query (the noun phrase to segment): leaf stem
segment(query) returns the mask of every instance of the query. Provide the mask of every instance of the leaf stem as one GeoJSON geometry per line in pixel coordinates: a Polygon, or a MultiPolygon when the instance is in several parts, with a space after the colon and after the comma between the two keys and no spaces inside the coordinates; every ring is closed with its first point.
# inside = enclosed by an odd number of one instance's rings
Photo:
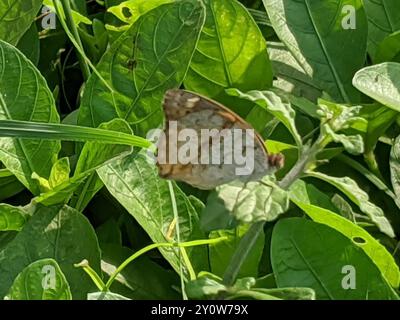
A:
{"type": "Polygon", "coordinates": [[[87,260],[83,260],[81,263],[73,265],[78,268],[79,267],[83,268],[84,270],[89,276],[92,280],[96,286],[100,291],[103,291],[106,285],[104,283],[100,277],[94,269],[90,266],[88,261],[87,260]]]}
{"type": "Polygon", "coordinates": [[[371,172],[380,179],[380,180],[385,181],[381,173],[373,150],[372,150],[364,154],[364,159],[368,166],[371,172]]]}
{"type": "Polygon", "coordinates": [[[208,245],[218,243],[224,241],[228,239],[227,237],[219,237],[221,238],[202,240],[198,240],[180,243],[157,243],[149,245],[143,248],[132,255],[121,264],[110,277],[106,284],[105,283],[104,291],[108,291],[116,277],[124,270],[127,265],[142,255],[156,248],[167,247],[175,247],[182,248],[198,246],[203,245],[208,245]]]}
{"type": "MultiPolygon", "coordinates": [[[[61,0],[65,16],[74,38],[76,42],[79,46],[82,51],[84,50],[83,45],[81,41],[77,27],[73,19],[72,10],[70,4],[70,0],[61,0]]],[[[78,57],[80,64],[82,68],[82,72],[85,80],[86,82],[88,80],[91,74],[90,69],[87,63],[85,58],[80,52],[80,50],[78,50],[78,57]]],[[[59,18],[62,19],[62,17],[59,18]]]]}
{"type": "MultiPolygon", "coordinates": [[[[175,223],[176,235],[178,245],[181,241],[180,240],[180,232],[179,217],[177,209],[175,194],[173,187],[172,181],[168,181],[168,184],[171,200],[175,223]]],[[[188,258],[186,252],[184,248],[179,248],[179,269],[181,285],[181,288],[183,300],[188,300],[185,289],[185,284],[183,272],[182,262],[182,258],[185,252],[185,257],[188,258]]],[[[193,270],[189,259],[186,260],[189,260],[185,262],[189,262],[190,268],[187,269],[192,270],[193,270]]]]}

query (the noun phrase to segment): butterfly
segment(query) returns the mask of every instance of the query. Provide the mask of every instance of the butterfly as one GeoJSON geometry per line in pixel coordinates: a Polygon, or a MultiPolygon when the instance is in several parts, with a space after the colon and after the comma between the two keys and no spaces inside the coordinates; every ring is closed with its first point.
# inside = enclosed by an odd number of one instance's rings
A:
{"type": "Polygon", "coordinates": [[[251,181],[258,180],[266,175],[272,174],[284,166],[284,157],[280,154],[269,154],[262,138],[246,121],[226,107],[212,100],[190,91],[175,89],[166,92],[163,103],[163,109],[166,119],[164,129],[157,142],[158,149],[157,156],[157,164],[160,177],[167,179],[185,182],[200,189],[209,190],[237,179],[244,181],[251,181]]]}

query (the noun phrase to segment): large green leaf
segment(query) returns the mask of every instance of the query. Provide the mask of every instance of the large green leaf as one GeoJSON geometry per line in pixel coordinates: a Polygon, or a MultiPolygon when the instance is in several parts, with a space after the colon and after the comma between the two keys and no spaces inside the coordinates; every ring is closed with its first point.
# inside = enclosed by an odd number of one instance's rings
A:
{"type": "MultiPolygon", "coordinates": [[[[172,238],[177,242],[176,229],[173,208],[173,203],[168,181],[159,178],[157,170],[144,153],[130,156],[98,169],[98,174],[110,192],[138,222],[148,234],[154,243],[170,242],[172,238]]],[[[205,235],[200,230],[197,212],[186,195],[172,182],[179,218],[180,240],[184,241],[200,239],[204,239],[205,235]]],[[[208,264],[206,252],[206,248],[202,247],[196,247],[187,249],[190,258],[197,272],[208,269],[208,264]]],[[[174,268],[177,271],[179,271],[179,251],[174,248],[167,248],[159,250],[174,268]]]]}
{"type": "Polygon", "coordinates": [[[380,299],[398,299],[398,296],[383,277],[381,272],[362,249],[341,233],[324,225],[301,218],[282,219],[274,228],[271,247],[271,257],[274,273],[278,287],[294,286],[299,287],[308,287],[314,289],[317,295],[317,299],[369,300],[380,299]],[[346,277],[353,277],[356,287],[347,289],[342,285],[348,283],[346,277]],[[351,270],[355,272],[349,274],[346,270],[351,270]]]}
{"type": "Polygon", "coordinates": [[[400,29],[400,17],[398,13],[400,12],[400,2],[397,0],[364,0],[364,4],[368,19],[368,50],[370,54],[374,57],[378,46],[384,38],[386,38],[390,34],[400,29]]]}
{"type": "Polygon", "coordinates": [[[274,73],[277,78],[274,82],[274,87],[278,88],[286,92],[291,93],[297,96],[304,97],[316,102],[319,97],[321,97],[322,93],[320,89],[314,82],[311,76],[306,73],[290,52],[285,45],[279,42],[269,42],[268,49],[272,64],[274,73]]]}
{"type": "Polygon", "coordinates": [[[72,298],[69,285],[57,262],[53,259],[42,259],[32,263],[23,270],[15,279],[11,288],[6,297],[7,300],[71,300],[72,298]]]}
{"type": "Polygon", "coordinates": [[[224,88],[237,88],[243,91],[268,89],[272,84],[272,71],[267,51],[266,43],[259,29],[250,14],[242,4],[235,0],[206,0],[207,16],[206,22],[188,73],[184,83],[187,89],[198,92],[227,104],[232,107],[236,106],[224,92],[224,88]]]}
{"type": "Polygon", "coordinates": [[[361,243],[360,247],[371,259],[379,269],[388,282],[394,287],[398,289],[400,282],[400,271],[392,255],[387,251],[385,247],[381,244],[365,230],[348,220],[328,210],[293,199],[291,200],[298,206],[309,216],[316,222],[326,225],[338,231],[354,242],[361,243]]]}
{"type": "Polygon", "coordinates": [[[24,0],[8,0],[0,2],[0,39],[12,44],[15,45],[17,44],[19,40],[29,28],[33,22],[35,17],[39,10],[42,4],[43,0],[32,0],[28,1],[24,0]]]}
{"type": "Polygon", "coordinates": [[[389,62],[367,67],[357,72],[354,77],[353,82],[354,86],[362,92],[388,107],[396,111],[400,112],[400,63],[389,62]]]}
{"type": "Polygon", "coordinates": [[[118,117],[123,118],[132,125],[136,134],[145,134],[150,129],[158,127],[163,120],[161,104],[165,90],[172,88],[179,87],[185,75],[197,43],[204,20],[204,8],[199,0],[184,0],[175,3],[162,5],[146,13],[128,30],[115,41],[102,58],[97,68],[102,77],[108,84],[108,88],[97,75],[93,74],[86,86],[79,114],[78,124],[94,127],[118,117]]]}
{"type": "Polygon", "coordinates": [[[98,272],[100,271],[100,254],[95,232],[87,219],[77,211],[67,206],[60,206],[46,207],[39,205],[33,216],[24,227],[11,242],[9,242],[5,249],[0,252],[0,297],[4,297],[10,288],[14,279],[22,270],[33,262],[40,259],[51,258],[55,260],[60,266],[70,285],[71,291],[74,299],[81,299],[86,298],[86,294],[94,289],[92,281],[82,269],[75,268],[74,264],[78,263],[85,259],[89,261],[91,266],[98,272]]]}
{"type": "Polygon", "coordinates": [[[274,28],[279,37],[285,44],[308,75],[312,77],[316,85],[325,91],[339,102],[357,101],[359,97],[351,82],[354,73],[363,66],[366,58],[367,34],[367,21],[361,0],[326,1],[314,0],[302,0],[298,1],[288,0],[262,0],[265,6],[274,28]],[[347,21],[347,14],[345,5],[355,9],[356,29],[344,29],[342,23],[347,21]],[[343,47],[352,58],[343,58],[343,47]]]}
{"type": "MultiPolygon", "coordinates": [[[[118,117],[125,119],[134,129],[135,134],[144,135],[150,130],[159,126],[163,119],[161,103],[166,90],[180,86],[187,71],[204,23],[204,8],[199,0],[184,0],[175,3],[162,5],[146,13],[111,45],[103,57],[97,67],[103,79],[93,74],[87,84],[82,99],[78,120],[78,124],[95,127],[102,123],[118,117]],[[103,80],[107,81],[108,85],[104,84],[103,80]]],[[[102,186],[97,176],[91,176],[84,185],[77,201],[81,203],[78,209],[83,209],[85,205],[102,186]]]]}
{"type": "MultiPolygon", "coordinates": [[[[0,119],[23,120],[35,122],[54,123],[59,123],[59,118],[52,93],[48,88],[45,80],[29,60],[24,56],[15,48],[0,40],[0,119]]],[[[43,177],[48,178],[53,163],[56,159],[60,146],[60,142],[24,139],[0,138],[0,159],[9,170],[34,194],[40,194],[39,185],[31,178],[34,172],[43,177]]]]}

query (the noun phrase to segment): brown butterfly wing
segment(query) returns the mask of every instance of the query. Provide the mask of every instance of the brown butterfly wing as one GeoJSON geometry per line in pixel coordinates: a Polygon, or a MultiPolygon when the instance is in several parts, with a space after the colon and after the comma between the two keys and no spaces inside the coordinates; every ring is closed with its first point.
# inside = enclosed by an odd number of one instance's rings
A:
{"type": "MultiPolygon", "coordinates": [[[[165,95],[163,106],[166,117],[166,122],[164,136],[159,142],[159,149],[158,166],[160,176],[169,179],[186,182],[201,189],[212,189],[219,185],[229,182],[238,178],[235,173],[237,168],[236,164],[202,164],[200,157],[200,149],[197,163],[181,163],[174,157],[173,153],[169,155],[169,150],[178,150],[182,147],[183,143],[176,141],[176,134],[185,129],[191,129],[196,131],[199,137],[203,129],[231,130],[238,129],[244,130],[249,129],[253,130],[254,134],[254,170],[251,175],[241,177],[241,179],[251,180],[260,178],[265,175],[276,170],[278,166],[282,165],[282,158],[278,156],[269,156],[265,146],[263,140],[248,123],[230,110],[222,105],[218,103],[194,93],[188,91],[176,89],[167,91],[165,95]],[[169,124],[173,121],[177,124],[176,128],[171,128],[169,124]]],[[[214,141],[210,139],[209,143],[211,148],[214,141]]],[[[247,146],[243,148],[251,148],[247,146]]]]}

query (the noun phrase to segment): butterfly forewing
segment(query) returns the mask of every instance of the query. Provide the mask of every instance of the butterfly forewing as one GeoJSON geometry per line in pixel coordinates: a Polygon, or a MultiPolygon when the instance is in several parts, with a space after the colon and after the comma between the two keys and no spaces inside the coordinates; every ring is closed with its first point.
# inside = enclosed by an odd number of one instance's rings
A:
{"type": "Polygon", "coordinates": [[[163,106],[166,118],[164,133],[158,140],[158,156],[157,161],[160,176],[169,179],[185,182],[201,189],[212,189],[222,184],[238,179],[247,181],[259,179],[265,175],[273,172],[276,168],[275,164],[271,164],[268,154],[262,139],[249,124],[227,108],[211,100],[191,92],[177,89],[168,91],[165,96],[163,106]]]}

